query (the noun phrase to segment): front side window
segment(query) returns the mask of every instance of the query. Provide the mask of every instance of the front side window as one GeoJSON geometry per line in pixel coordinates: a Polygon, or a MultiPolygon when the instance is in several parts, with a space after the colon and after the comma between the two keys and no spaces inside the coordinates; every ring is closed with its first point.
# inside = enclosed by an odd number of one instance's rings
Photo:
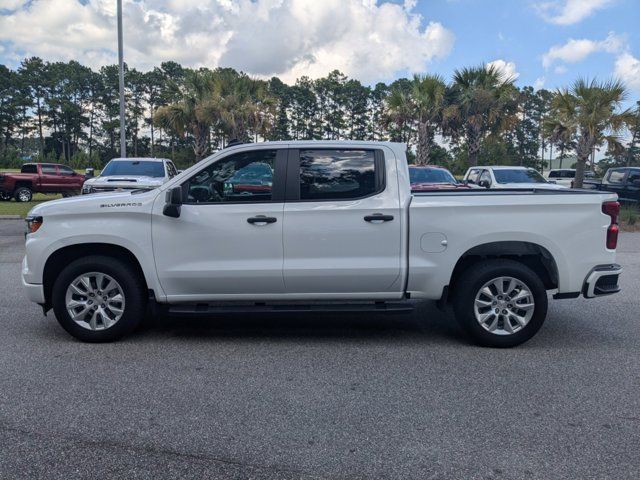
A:
{"type": "Polygon", "coordinates": [[[470,170],[468,175],[467,178],[467,182],[470,183],[477,184],[479,180],[480,170],[478,169],[474,169],[470,170]]]}
{"type": "Polygon", "coordinates": [[[485,182],[490,186],[491,184],[491,176],[489,172],[490,171],[484,170],[481,175],[479,179],[480,182],[484,181],[485,182]]]}
{"type": "Polygon", "coordinates": [[[547,183],[547,181],[536,171],[532,169],[497,169],[493,171],[497,182],[502,184],[511,183],[547,183]]]}
{"type": "Polygon", "coordinates": [[[165,176],[163,162],[159,161],[120,160],[111,160],[101,172],[101,176],[143,176],[161,178],[165,176]]]}
{"type": "Polygon", "coordinates": [[[166,165],[167,170],[168,174],[169,177],[172,178],[177,175],[177,170],[172,162],[167,162],[166,165]]]}
{"type": "Polygon", "coordinates": [[[625,170],[612,170],[609,174],[608,182],[610,183],[617,184],[623,184],[627,171],[625,170]]]}
{"type": "Polygon", "coordinates": [[[562,178],[563,176],[563,172],[561,171],[551,171],[549,174],[549,178],[562,178]]]}
{"type": "Polygon", "coordinates": [[[362,198],[373,194],[379,190],[376,179],[376,169],[375,152],[371,150],[305,149],[300,151],[300,200],[332,200],[362,198]]]}
{"type": "Polygon", "coordinates": [[[70,176],[75,174],[74,170],[69,167],[65,166],[59,166],[59,170],[61,175],[65,175],[70,176]]]}
{"type": "Polygon", "coordinates": [[[188,183],[186,203],[258,202],[268,202],[272,200],[272,189],[277,150],[257,150],[237,154],[226,157],[209,165],[191,178],[188,183]]]}

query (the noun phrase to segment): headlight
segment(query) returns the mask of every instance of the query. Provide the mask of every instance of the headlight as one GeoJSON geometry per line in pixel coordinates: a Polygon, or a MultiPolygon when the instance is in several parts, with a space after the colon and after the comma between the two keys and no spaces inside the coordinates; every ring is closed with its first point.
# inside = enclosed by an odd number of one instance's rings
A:
{"type": "Polygon", "coordinates": [[[41,216],[29,216],[25,218],[25,219],[27,226],[27,234],[34,233],[42,226],[43,222],[43,217],[41,216]]]}
{"type": "Polygon", "coordinates": [[[94,187],[93,187],[90,185],[86,186],[83,186],[82,191],[83,194],[87,194],[92,193],[95,191],[94,187]]]}

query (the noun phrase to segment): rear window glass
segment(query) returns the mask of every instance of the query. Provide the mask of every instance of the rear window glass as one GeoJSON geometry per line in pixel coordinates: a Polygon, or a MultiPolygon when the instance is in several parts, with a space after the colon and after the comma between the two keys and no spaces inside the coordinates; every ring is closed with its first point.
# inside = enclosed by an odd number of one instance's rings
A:
{"type": "Polygon", "coordinates": [[[325,200],[359,198],[373,194],[377,191],[375,156],[374,151],[368,150],[341,150],[325,149],[313,150],[300,150],[300,199],[305,200],[325,200]]]}
{"type": "Polygon", "coordinates": [[[620,184],[624,183],[624,179],[626,175],[627,171],[623,170],[614,170],[609,173],[609,177],[608,179],[609,183],[620,184]]]}

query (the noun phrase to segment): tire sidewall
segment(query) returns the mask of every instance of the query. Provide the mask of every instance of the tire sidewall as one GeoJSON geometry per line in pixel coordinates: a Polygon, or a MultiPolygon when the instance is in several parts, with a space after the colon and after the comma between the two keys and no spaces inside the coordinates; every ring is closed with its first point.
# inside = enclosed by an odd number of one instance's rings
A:
{"type": "Polygon", "coordinates": [[[22,203],[28,202],[32,200],[33,196],[31,189],[30,189],[26,187],[19,187],[15,192],[14,197],[17,202],[24,202],[22,203]],[[20,193],[23,191],[27,191],[29,195],[29,199],[27,200],[22,200],[20,197],[20,193]]]}
{"type": "Polygon", "coordinates": [[[131,332],[138,326],[144,315],[146,307],[144,288],[139,279],[138,274],[125,263],[115,258],[96,256],[76,260],[63,269],[54,284],[52,294],[52,302],[55,315],[61,326],[70,334],[80,340],[88,342],[103,342],[114,341],[131,332]],[[107,274],[116,280],[122,288],[125,299],[125,307],[122,317],[111,327],[105,330],[94,331],[81,327],[70,316],[66,308],[66,292],[70,283],[80,275],[89,272],[98,272],[107,274]]]}
{"type": "Polygon", "coordinates": [[[510,260],[493,260],[472,267],[462,274],[464,278],[458,285],[458,291],[454,301],[454,309],[456,317],[463,328],[478,345],[501,348],[517,346],[525,342],[535,335],[543,324],[546,318],[548,303],[547,292],[539,276],[528,267],[518,262],[510,260]],[[489,281],[500,276],[509,276],[522,281],[531,289],[535,304],[533,316],[523,329],[511,335],[500,335],[494,334],[484,329],[475,318],[474,305],[476,296],[481,287],[489,281]]]}

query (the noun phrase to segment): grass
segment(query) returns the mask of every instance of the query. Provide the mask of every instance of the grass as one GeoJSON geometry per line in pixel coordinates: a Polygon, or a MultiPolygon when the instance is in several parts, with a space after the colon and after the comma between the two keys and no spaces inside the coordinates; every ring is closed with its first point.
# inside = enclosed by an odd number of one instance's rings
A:
{"type": "Polygon", "coordinates": [[[15,200],[7,201],[0,201],[0,215],[18,215],[24,218],[27,214],[34,206],[46,201],[62,198],[62,196],[58,194],[54,195],[55,194],[48,195],[39,193],[33,194],[33,200],[30,202],[16,202],[15,200]]]}
{"type": "Polygon", "coordinates": [[[640,231],[640,207],[636,205],[623,204],[620,211],[620,223],[623,230],[632,231],[640,231]]]}

